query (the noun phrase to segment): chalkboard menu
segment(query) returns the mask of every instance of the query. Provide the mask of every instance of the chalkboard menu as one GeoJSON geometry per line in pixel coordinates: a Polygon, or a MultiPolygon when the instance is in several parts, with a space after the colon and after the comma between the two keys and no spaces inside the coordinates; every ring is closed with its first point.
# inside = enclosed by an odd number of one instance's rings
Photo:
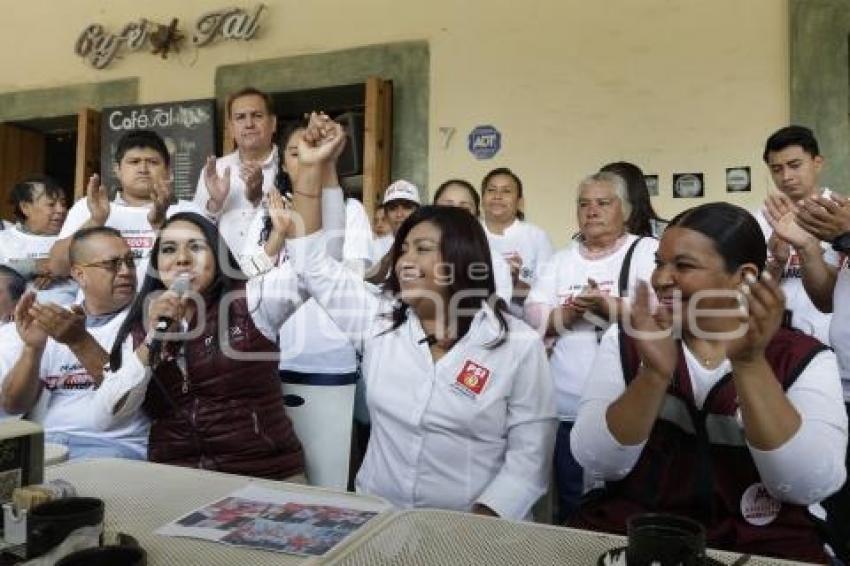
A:
{"type": "Polygon", "coordinates": [[[164,140],[171,155],[175,198],[192,199],[198,180],[207,156],[215,153],[215,99],[203,99],[142,105],[112,107],[104,108],[101,115],[101,166],[104,183],[113,191],[117,189],[118,183],[113,170],[115,150],[119,139],[128,131],[136,129],[146,129],[156,131],[164,140]]]}

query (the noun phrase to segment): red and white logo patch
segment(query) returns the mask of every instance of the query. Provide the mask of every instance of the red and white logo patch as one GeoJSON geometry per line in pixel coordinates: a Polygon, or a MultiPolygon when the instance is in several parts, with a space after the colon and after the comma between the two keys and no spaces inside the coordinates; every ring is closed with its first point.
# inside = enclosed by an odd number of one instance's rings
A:
{"type": "Polygon", "coordinates": [[[461,370],[456,379],[455,386],[466,392],[476,395],[480,394],[487,382],[490,376],[490,371],[489,369],[470,360],[466,360],[461,370]]]}

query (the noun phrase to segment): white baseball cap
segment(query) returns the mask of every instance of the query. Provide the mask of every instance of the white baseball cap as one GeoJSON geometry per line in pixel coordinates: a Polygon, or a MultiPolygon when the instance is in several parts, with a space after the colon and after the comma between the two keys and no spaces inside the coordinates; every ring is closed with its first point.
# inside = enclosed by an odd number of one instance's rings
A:
{"type": "Polygon", "coordinates": [[[421,205],[421,202],[418,188],[408,181],[402,179],[394,182],[388,186],[383,195],[383,204],[385,205],[391,201],[398,200],[405,200],[413,202],[417,205],[421,205]]]}

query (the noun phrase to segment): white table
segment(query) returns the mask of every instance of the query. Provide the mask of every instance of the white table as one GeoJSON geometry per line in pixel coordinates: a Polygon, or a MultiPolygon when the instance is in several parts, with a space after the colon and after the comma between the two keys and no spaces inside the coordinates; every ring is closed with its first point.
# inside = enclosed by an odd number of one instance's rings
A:
{"type": "MultiPolygon", "coordinates": [[[[206,566],[257,565],[282,565],[316,563],[317,560],[274,552],[233,547],[223,544],[195,539],[170,537],[154,534],[155,530],[191,511],[223,497],[241,487],[251,484],[293,493],[316,493],[331,494],[340,498],[340,502],[363,500],[363,496],[294,484],[130,460],[112,459],[73,460],[45,468],[45,481],[62,478],[75,486],[79,495],[98,497],[105,501],[105,528],[127,533],[135,537],[148,553],[148,566],[165,565],[169,566],[202,564],[206,566]]],[[[392,514],[382,513],[363,526],[357,534],[368,531],[392,514]]],[[[365,498],[380,503],[378,498],[365,498]]]]}
{"type": "MultiPolygon", "coordinates": [[[[442,510],[414,510],[395,513],[375,528],[361,534],[345,545],[336,548],[326,555],[326,563],[338,566],[414,566],[429,565],[452,566],[507,565],[535,565],[594,566],[602,552],[627,545],[625,537],[554,526],[512,521],[442,510]]],[[[800,564],[783,560],[753,557],[747,562],[747,566],[785,565],[800,564]]],[[[710,551],[712,557],[727,565],[731,564],[741,556],[735,553],[710,551]]]]}
{"type": "MultiPolygon", "coordinates": [[[[340,498],[340,503],[362,501],[364,496],[293,484],[129,460],[101,459],[72,461],[45,468],[45,480],[64,478],[76,487],[79,495],[100,497],[106,504],[106,529],[124,532],[134,536],[148,552],[148,565],[249,565],[332,564],[340,566],[387,566],[572,565],[595,565],[602,552],[627,544],[624,537],[547,525],[505,520],[449,511],[427,509],[380,513],[351,537],[321,558],[304,558],[275,552],[245,549],[197,539],[167,537],[153,533],[158,528],[249,483],[292,493],[332,494],[340,498]]],[[[796,564],[786,561],[754,557],[746,564],[754,566],[796,564]]],[[[710,551],[711,556],[725,564],[731,564],[741,556],[735,553],[710,551]]],[[[365,498],[379,503],[378,498],[365,498]]]]}

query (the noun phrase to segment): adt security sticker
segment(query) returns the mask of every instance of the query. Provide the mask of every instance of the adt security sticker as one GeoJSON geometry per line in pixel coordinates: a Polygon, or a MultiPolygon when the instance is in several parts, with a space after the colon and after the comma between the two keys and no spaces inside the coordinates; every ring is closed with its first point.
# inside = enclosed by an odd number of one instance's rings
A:
{"type": "Polygon", "coordinates": [[[471,131],[468,138],[468,149],[478,160],[489,159],[498,153],[501,147],[501,133],[494,127],[490,125],[478,126],[471,131]]]}

